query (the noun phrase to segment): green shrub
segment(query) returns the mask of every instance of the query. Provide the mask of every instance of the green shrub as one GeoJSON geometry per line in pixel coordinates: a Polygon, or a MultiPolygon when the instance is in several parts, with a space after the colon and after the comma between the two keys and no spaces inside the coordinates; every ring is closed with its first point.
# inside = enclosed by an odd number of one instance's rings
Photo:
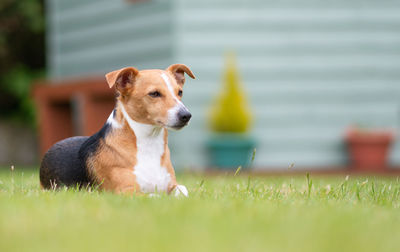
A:
{"type": "Polygon", "coordinates": [[[45,60],[45,38],[44,34],[45,30],[44,9],[44,0],[8,0],[6,1],[0,1],[0,120],[9,120],[18,121],[31,126],[35,125],[34,107],[31,97],[31,90],[32,82],[36,79],[44,76],[45,60]]]}
{"type": "Polygon", "coordinates": [[[224,77],[224,84],[220,94],[212,107],[210,115],[210,125],[212,130],[216,132],[241,133],[248,131],[251,123],[251,114],[247,104],[245,94],[241,88],[238,71],[236,65],[234,53],[228,53],[226,59],[226,63],[224,77]]]}

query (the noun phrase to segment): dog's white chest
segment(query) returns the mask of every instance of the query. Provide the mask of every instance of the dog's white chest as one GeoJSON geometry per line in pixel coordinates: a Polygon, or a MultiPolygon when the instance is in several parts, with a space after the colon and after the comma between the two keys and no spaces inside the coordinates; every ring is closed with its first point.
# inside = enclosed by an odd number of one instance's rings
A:
{"type": "Polygon", "coordinates": [[[141,134],[141,132],[136,132],[137,154],[136,158],[137,162],[134,168],[133,174],[135,174],[137,183],[139,184],[141,191],[145,193],[162,192],[166,192],[169,184],[171,180],[170,174],[167,172],[166,168],[161,166],[161,159],[164,152],[164,129],[156,135],[149,136],[141,134]]]}
{"type": "Polygon", "coordinates": [[[172,176],[167,172],[166,168],[161,166],[161,159],[164,152],[164,142],[165,132],[162,128],[151,125],[139,123],[130,118],[122,104],[119,104],[124,117],[133,131],[136,137],[136,145],[137,149],[136,158],[136,163],[133,169],[133,173],[136,177],[136,181],[140,187],[141,192],[146,193],[163,192],[167,191],[172,176]]]}

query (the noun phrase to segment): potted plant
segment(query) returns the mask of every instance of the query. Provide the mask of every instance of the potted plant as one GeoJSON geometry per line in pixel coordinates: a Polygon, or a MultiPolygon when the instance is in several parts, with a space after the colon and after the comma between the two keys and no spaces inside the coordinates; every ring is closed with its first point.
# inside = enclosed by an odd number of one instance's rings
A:
{"type": "Polygon", "coordinates": [[[346,141],[349,153],[349,157],[353,169],[359,171],[376,171],[381,172],[387,170],[387,161],[390,150],[395,137],[394,131],[382,129],[368,129],[352,127],[346,131],[346,141]]]}
{"type": "Polygon", "coordinates": [[[224,85],[213,105],[210,112],[210,127],[213,132],[212,137],[208,140],[207,145],[210,158],[210,166],[225,169],[231,168],[235,169],[239,166],[246,168],[250,163],[251,155],[255,147],[255,141],[248,133],[251,122],[251,114],[247,104],[245,95],[240,86],[237,68],[236,68],[234,55],[232,53],[227,55],[224,77],[224,85]]]}

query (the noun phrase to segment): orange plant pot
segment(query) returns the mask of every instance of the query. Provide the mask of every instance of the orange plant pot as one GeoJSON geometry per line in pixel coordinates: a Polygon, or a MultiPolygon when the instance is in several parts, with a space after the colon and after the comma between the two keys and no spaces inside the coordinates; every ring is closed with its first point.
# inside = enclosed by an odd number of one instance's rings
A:
{"type": "Polygon", "coordinates": [[[381,172],[387,170],[387,161],[390,149],[394,140],[394,132],[387,130],[366,130],[350,129],[346,135],[346,140],[349,153],[349,158],[351,162],[352,168],[357,171],[377,172],[381,172]]]}

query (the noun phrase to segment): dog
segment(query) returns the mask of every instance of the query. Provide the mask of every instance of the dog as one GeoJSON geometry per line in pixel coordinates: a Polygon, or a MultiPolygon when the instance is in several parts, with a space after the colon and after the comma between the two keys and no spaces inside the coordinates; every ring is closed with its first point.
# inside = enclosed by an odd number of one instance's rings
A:
{"type": "Polygon", "coordinates": [[[41,187],[45,189],[52,189],[62,186],[80,186],[97,185],[100,189],[117,193],[140,194],[153,194],[159,192],[170,194],[188,196],[188,189],[183,185],[177,184],[174,170],[170,158],[170,151],[168,147],[168,129],[177,130],[181,129],[188,124],[191,114],[181,100],[183,94],[182,89],[185,82],[185,73],[193,79],[196,77],[188,67],[182,64],[173,64],[165,70],[153,69],[140,71],[132,67],[128,67],[106,74],[106,80],[110,88],[116,87],[116,106],[100,131],[89,137],[78,136],[65,139],[52,146],[43,157],[40,168],[40,179],[41,187]]]}

